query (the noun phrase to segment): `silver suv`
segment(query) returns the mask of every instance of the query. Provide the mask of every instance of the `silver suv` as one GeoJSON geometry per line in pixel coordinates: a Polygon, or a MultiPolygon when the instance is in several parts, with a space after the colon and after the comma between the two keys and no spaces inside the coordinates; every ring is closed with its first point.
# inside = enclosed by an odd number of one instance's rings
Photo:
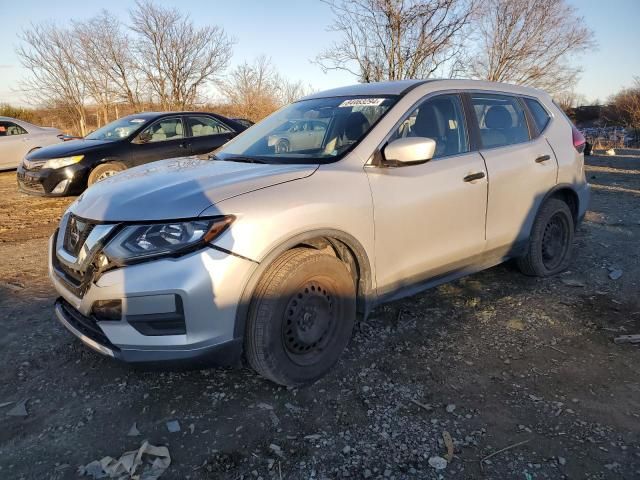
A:
{"type": "Polygon", "coordinates": [[[313,381],[329,370],[349,343],[357,312],[366,316],[375,306],[469,274],[514,258],[526,275],[549,276],[564,270],[570,261],[574,231],[586,212],[589,195],[583,164],[584,139],[545,92],[510,85],[460,80],[432,80],[362,84],[314,94],[278,111],[235,138],[207,160],[177,158],[130,169],[91,187],[69,207],[50,243],[50,276],[61,297],[54,306],[58,319],[87,345],[102,353],[129,362],[185,362],[234,364],[243,356],[257,372],[279,384],[296,385],[313,381]],[[316,120],[326,126],[321,141],[310,144],[290,142],[286,150],[269,140],[286,126],[301,119],[316,120]]]}

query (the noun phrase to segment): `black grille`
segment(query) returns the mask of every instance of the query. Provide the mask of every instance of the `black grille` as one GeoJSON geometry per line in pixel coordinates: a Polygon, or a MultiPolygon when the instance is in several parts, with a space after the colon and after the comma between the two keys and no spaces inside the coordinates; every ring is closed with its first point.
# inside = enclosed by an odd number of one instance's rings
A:
{"type": "Polygon", "coordinates": [[[33,191],[39,193],[44,193],[44,188],[42,184],[38,181],[29,179],[23,176],[24,177],[19,178],[19,183],[22,188],[26,190],[33,191]]]}
{"type": "Polygon", "coordinates": [[[83,315],[64,299],[61,297],[56,301],[56,305],[60,307],[66,321],[68,322],[81,333],[91,339],[113,350],[119,350],[109,340],[97,324],[96,320],[93,316],[88,317],[83,315]]]}
{"type": "MultiPolygon", "coordinates": [[[[53,269],[57,276],[73,294],[79,297],[83,296],[93,278],[94,270],[91,265],[85,273],[71,268],[59,261],[57,255],[54,250],[51,258],[53,269]]],[[[54,246],[57,241],[57,237],[62,233],[56,230],[54,241],[54,246]]]]}
{"type": "Polygon", "coordinates": [[[77,256],[89,235],[95,226],[95,225],[79,219],[71,214],[67,223],[67,227],[64,233],[63,246],[65,250],[75,256],[77,256]]]}

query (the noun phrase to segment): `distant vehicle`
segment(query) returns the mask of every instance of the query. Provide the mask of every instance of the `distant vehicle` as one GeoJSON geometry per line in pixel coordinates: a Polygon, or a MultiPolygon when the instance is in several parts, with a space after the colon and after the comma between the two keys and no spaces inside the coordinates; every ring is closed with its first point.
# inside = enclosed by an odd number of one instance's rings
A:
{"type": "Polygon", "coordinates": [[[247,128],[248,128],[254,125],[254,122],[250,120],[243,118],[233,118],[232,120],[243,125],[247,128]]]}
{"type": "Polygon", "coordinates": [[[13,169],[18,166],[26,154],[40,148],[53,144],[62,142],[64,136],[60,130],[54,128],[40,127],[24,121],[8,117],[0,117],[0,170],[13,169]]]}
{"type": "Polygon", "coordinates": [[[147,112],[127,116],[110,123],[79,140],[73,140],[31,152],[18,168],[17,176],[19,188],[26,193],[51,196],[60,196],[78,194],[91,185],[131,167],[163,159],[205,154],[216,149],[245,129],[244,125],[219,115],[201,112],[175,112],[153,113],[147,112]]]}
{"type": "Polygon", "coordinates": [[[133,363],[237,363],[243,355],[254,370],[277,383],[290,386],[312,382],[329,370],[349,343],[358,311],[365,317],[375,307],[515,258],[523,274],[545,277],[563,272],[570,265],[575,230],[587,211],[590,188],[584,173],[584,138],[546,93],[531,88],[488,82],[457,80],[402,81],[360,84],[317,93],[282,108],[218,150],[210,160],[169,160],[139,167],[100,182],[70,206],[49,242],[49,275],[60,297],[54,308],[59,321],[89,347],[105,355],[133,363]],[[324,139],[316,145],[279,153],[267,139],[297,137],[294,126],[313,133],[326,125],[324,139]]]}
{"type": "Polygon", "coordinates": [[[273,146],[276,153],[286,153],[290,151],[298,151],[303,150],[316,149],[321,145],[325,135],[327,127],[327,122],[319,120],[295,120],[286,123],[286,128],[269,136],[268,141],[268,146],[273,146]]]}

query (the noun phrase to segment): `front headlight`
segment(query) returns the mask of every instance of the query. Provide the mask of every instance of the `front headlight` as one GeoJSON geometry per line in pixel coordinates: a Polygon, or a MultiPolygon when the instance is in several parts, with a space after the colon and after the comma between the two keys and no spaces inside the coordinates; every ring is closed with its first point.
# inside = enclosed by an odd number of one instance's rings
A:
{"type": "Polygon", "coordinates": [[[134,261],[153,257],[183,253],[203,245],[211,241],[221,234],[236,218],[232,216],[226,216],[209,219],[201,219],[190,221],[125,226],[106,246],[103,251],[109,262],[119,265],[134,261]]]}
{"type": "Polygon", "coordinates": [[[44,164],[43,168],[57,169],[71,165],[80,162],[84,157],[84,155],[78,155],[74,156],[64,157],[52,159],[47,160],[44,164]]]}

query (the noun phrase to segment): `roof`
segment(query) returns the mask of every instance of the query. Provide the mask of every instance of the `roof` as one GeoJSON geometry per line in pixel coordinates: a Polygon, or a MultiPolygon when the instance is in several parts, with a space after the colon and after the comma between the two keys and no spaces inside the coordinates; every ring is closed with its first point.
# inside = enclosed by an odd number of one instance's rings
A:
{"type": "Polygon", "coordinates": [[[405,93],[406,91],[431,80],[400,80],[398,81],[379,82],[369,83],[362,83],[333,89],[315,93],[305,97],[304,99],[359,95],[399,95],[405,93]]]}
{"type": "Polygon", "coordinates": [[[405,80],[356,84],[315,93],[303,98],[303,100],[317,98],[321,98],[345,96],[359,96],[364,95],[368,96],[377,95],[383,96],[390,95],[403,95],[414,88],[427,83],[444,83],[449,88],[459,88],[472,89],[474,88],[491,89],[533,94],[541,92],[537,89],[509,84],[496,82],[491,82],[479,80],[457,79],[430,79],[426,80],[405,80]]]}

